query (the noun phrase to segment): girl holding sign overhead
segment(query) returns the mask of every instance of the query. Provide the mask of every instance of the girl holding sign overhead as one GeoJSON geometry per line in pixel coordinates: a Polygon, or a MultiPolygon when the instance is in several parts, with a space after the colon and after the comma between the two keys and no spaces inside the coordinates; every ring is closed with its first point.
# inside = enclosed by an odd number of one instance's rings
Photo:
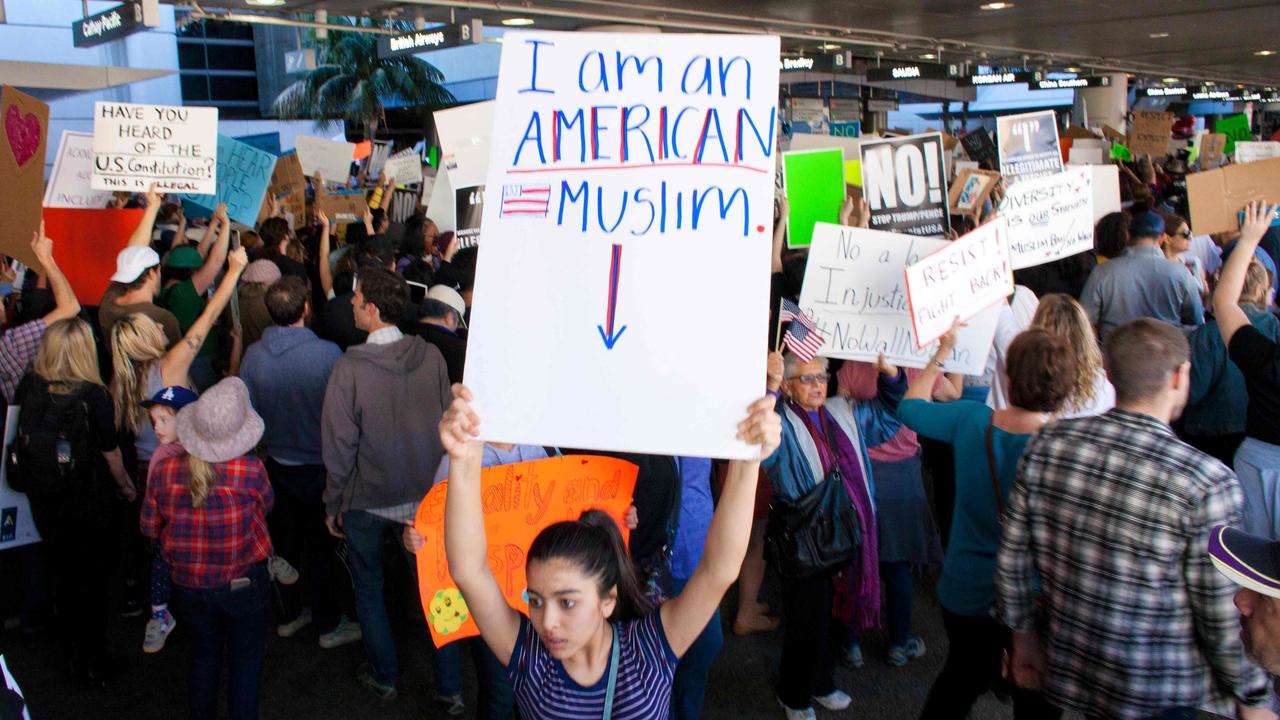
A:
{"type": "Polygon", "coordinates": [[[521,716],[527,720],[598,716],[611,720],[659,719],[668,717],[672,680],[677,662],[703,630],[736,576],[747,546],[760,460],[772,453],[779,443],[780,425],[770,398],[757,401],[738,428],[738,439],[760,447],[760,455],[752,461],[731,461],[723,492],[709,528],[704,556],[681,594],[656,608],[648,602],[613,520],[600,511],[587,511],[576,521],[555,523],[541,531],[529,549],[526,567],[530,613],[527,617],[509,606],[486,560],[480,487],[483,443],[479,441],[480,419],[472,407],[472,393],[462,385],[454,385],[454,402],[439,424],[442,442],[450,457],[449,485],[445,517],[445,543],[450,572],[464,595],[484,641],[506,666],[521,716]]]}

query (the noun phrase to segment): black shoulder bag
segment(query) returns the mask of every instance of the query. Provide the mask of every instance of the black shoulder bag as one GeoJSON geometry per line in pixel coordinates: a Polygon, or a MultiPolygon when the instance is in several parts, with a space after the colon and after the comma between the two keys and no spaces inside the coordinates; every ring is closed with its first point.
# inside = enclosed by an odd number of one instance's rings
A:
{"type": "Polygon", "coordinates": [[[787,500],[774,496],[766,525],[766,546],[770,562],[784,579],[809,579],[833,574],[855,559],[861,547],[861,534],[855,511],[840,470],[830,428],[826,427],[825,415],[820,415],[830,454],[829,458],[818,449],[826,477],[808,492],[795,500],[787,500]]]}

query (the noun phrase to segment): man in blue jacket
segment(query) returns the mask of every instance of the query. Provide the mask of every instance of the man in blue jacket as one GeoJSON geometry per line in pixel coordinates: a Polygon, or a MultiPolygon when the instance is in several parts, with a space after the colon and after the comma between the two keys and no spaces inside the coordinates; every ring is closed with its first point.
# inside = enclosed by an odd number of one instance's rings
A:
{"type": "Polygon", "coordinates": [[[266,328],[260,340],[247,349],[240,374],[249,391],[251,401],[265,422],[266,468],[278,501],[268,519],[276,552],[301,570],[307,602],[305,607],[297,585],[280,587],[285,608],[276,632],[282,637],[291,637],[312,622],[320,632],[320,646],[330,648],[361,640],[361,627],[341,613],[340,599],[346,597],[350,606],[350,586],[335,556],[336,540],[326,531],[323,498],[326,475],[321,448],[321,415],[329,377],[341,353],[336,344],[320,339],[305,325],[310,316],[307,284],[296,276],[285,276],[268,287],[263,299],[274,326],[266,328]]]}

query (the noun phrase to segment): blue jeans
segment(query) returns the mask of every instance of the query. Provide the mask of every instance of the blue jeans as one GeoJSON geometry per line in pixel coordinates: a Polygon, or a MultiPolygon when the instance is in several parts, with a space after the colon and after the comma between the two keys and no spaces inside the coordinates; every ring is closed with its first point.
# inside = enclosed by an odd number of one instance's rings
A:
{"type": "Polygon", "coordinates": [[[214,589],[195,589],[174,585],[172,599],[174,613],[185,626],[192,639],[192,650],[188,694],[191,716],[195,720],[214,720],[218,715],[218,691],[225,645],[229,667],[228,700],[231,720],[256,720],[258,715],[260,676],[265,651],[269,589],[269,577],[264,563],[258,563],[245,574],[250,585],[233,590],[229,585],[214,589]]]}
{"type": "MultiPolygon", "coordinates": [[[[717,609],[702,632],[681,658],[675,672],[671,694],[670,717],[674,720],[697,720],[702,710],[709,671],[723,645],[723,634],[719,610],[717,609]]],[[[688,579],[672,579],[673,597],[683,591],[688,579]]]]}
{"type": "MultiPolygon", "coordinates": [[[[398,676],[396,649],[386,608],[384,592],[383,546],[388,534],[393,534],[396,547],[401,547],[402,524],[362,510],[344,512],[342,517],[355,591],[356,612],[361,625],[366,654],[373,667],[375,680],[385,687],[395,687],[398,676]]],[[[462,691],[460,650],[455,642],[435,650],[436,691],[442,695],[460,695],[462,691]]],[[[409,565],[416,570],[416,562],[409,565]]]]}

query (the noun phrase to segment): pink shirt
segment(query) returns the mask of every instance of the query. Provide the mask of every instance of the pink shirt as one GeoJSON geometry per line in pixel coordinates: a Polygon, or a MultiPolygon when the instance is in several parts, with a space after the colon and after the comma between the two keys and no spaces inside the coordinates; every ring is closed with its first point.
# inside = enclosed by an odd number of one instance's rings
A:
{"type": "MultiPolygon", "coordinates": [[[[877,396],[877,372],[871,363],[856,361],[846,361],[837,374],[839,392],[859,400],[871,400],[877,396]]],[[[898,433],[891,439],[877,446],[868,448],[868,455],[873,461],[889,463],[902,461],[914,456],[920,449],[916,433],[902,425],[898,433]]],[[[912,368],[905,368],[909,382],[919,374],[920,370],[912,368]]]]}

